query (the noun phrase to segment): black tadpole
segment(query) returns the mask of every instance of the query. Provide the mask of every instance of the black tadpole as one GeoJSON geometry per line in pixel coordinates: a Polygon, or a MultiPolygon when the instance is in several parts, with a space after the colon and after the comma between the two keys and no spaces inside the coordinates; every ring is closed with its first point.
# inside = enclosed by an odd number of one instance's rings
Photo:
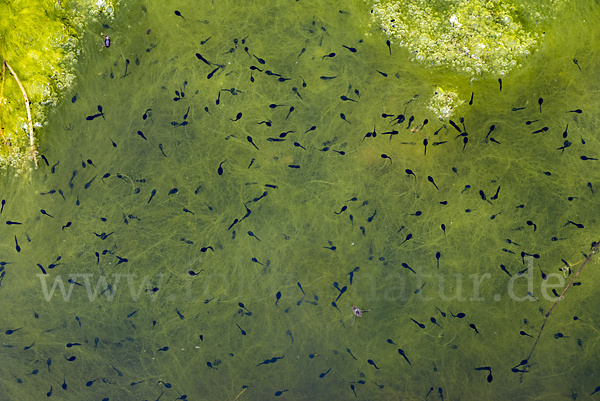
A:
{"type": "Polygon", "coordinates": [[[290,115],[295,109],[292,105],[289,110],[287,117],[286,115],[286,121],[290,115]]]}
{"type": "Polygon", "coordinates": [[[405,121],[405,116],[401,114],[399,115],[391,121],[394,122],[396,120],[398,121],[394,124],[400,124],[405,121]]]}
{"type": "Polygon", "coordinates": [[[433,177],[429,176],[427,177],[429,182],[433,184],[438,191],[439,189],[438,187],[435,183],[433,177]]]}
{"type": "Polygon", "coordinates": [[[222,175],[223,173],[223,171],[222,164],[226,162],[228,160],[225,160],[219,164],[219,167],[217,173],[218,171],[218,175],[222,175]]]}
{"type": "Polygon", "coordinates": [[[408,234],[405,239],[400,245],[404,244],[406,242],[412,238],[412,234],[408,234]]]}
{"type": "Polygon", "coordinates": [[[147,203],[151,203],[150,202],[154,196],[155,196],[157,191],[155,190],[157,189],[153,189],[151,193],[151,195],[147,203]]]}
{"type": "Polygon", "coordinates": [[[404,268],[409,270],[415,274],[417,274],[409,265],[404,262],[401,264],[404,268]]]}
{"type": "Polygon", "coordinates": [[[196,57],[201,61],[210,66],[211,64],[210,62],[201,55],[198,53],[196,53],[196,57]]]}
{"type": "Polygon", "coordinates": [[[481,367],[473,369],[478,371],[485,370],[489,371],[487,378],[488,383],[491,383],[493,380],[492,372],[491,371],[491,367],[481,367]]]}
{"type": "Polygon", "coordinates": [[[462,133],[462,130],[458,127],[454,121],[450,120],[449,121],[449,122],[452,126],[453,127],[460,133],[462,133]]]}
{"type": "Polygon", "coordinates": [[[531,220],[530,220],[529,220],[525,223],[529,226],[533,226],[534,230],[534,233],[537,229],[536,223],[535,225],[531,220]]]}
{"type": "Polygon", "coordinates": [[[248,142],[254,146],[258,151],[259,149],[255,143],[254,143],[252,138],[251,136],[247,136],[247,138],[248,142]]]}
{"type": "Polygon", "coordinates": [[[347,210],[347,206],[345,205],[341,208],[340,212],[333,212],[338,215],[342,213],[347,210]]]}
{"type": "Polygon", "coordinates": [[[127,69],[130,62],[129,59],[124,60],[126,61],[126,65],[125,72],[123,76],[124,77],[128,75],[127,69]]]}
{"type": "Polygon", "coordinates": [[[402,349],[398,348],[398,353],[405,358],[405,359],[409,364],[410,366],[411,364],[411,363],[407,357],[405,353],[402,349]]]}
{"type": "MultiPolygon", "coordinates": [[[[218,67],[213,70],[207,75],[207,79],[211,79],[214,75],[221,67],[218,67]]],[[[220,93],[219,91],[219,95],[217,100],[216,103],[218,105],[220,101],[220,93]]]]}

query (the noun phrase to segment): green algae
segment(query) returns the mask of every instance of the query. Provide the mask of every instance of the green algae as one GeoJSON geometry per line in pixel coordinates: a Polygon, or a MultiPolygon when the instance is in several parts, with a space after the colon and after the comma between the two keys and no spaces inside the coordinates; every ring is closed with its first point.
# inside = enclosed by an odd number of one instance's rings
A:
{"type": "Polygon", "coordinates": [[[368,30],[369,12],[356,4],[270,3],[262,5],[231,3],[177,5],[185,20],[175,16],[171,4],[127,2],[114,22],[111,48],[101,49],[101,16],[84,40],[78,86],[67,93],[43,130],[44,152],[55,171],[43,166],[27,185],[11,176],[3,177],[6,219],[24,223],[1,232],[2,261],[10,262],[0,289],[2,327],[24,329],[4,338],[1,399],[39,399],[53,387],[64,399],[178,399],[266,399],[287,388],[283,395],[302,399],[352,399],[351,382],[359,397],[374,399],[423,399],[430,387],[443,388],[444,399],[572,399],[572,392],[591,394],[597,382],[597,260],[583,271],[580,281],[554,311],[522,383],[510,369],[527,356],[533,342],[518,331],[536,335],[552,302],[543,296],[541,271],[560,274],[561,257],[575,266],[597,238],[596,196],[586,185],[600,186],[598,171],[578,158],[597,149],[597,49],[591,44],[599,32],[575,21],[579,15],[596,16],[594,3],[579,2],[521,69],[510,72],[500,93],[496,79],[465,80],[465,76],[407,61],[407,51],[393,46],[391,57],[379,28],[368,30]],[[444,130],[425,100],[436,87],[453,87],[464,100],[475,91],[473,106],[463,103],[456,116],[463,116],[471,140],[465,149],[450,125],[444,130]],[[501,263],[514,275],[524,268],[519,251],[541,254],[530,270],[538,303],[527,296],[526,274],[513,283],[519,302],[508,297],[509,276],[500,269],[501,263]],[[392,129],[381,113],[415,115],[415,126],[429,118],[429,126],[413,134],[405,121],[391,139],[381,133],[392,129]],[[117,274],[124,274],[112,299],[98,293],[94,302],[87,299],[86,279],[93,289],[101,273],[116,288],[117,274]],[[266,60],[268,69],[294,79],[289,83],[255,72],[251,83],[249,66],[260,64],[242,49],[266,60]],[[68,292],[71,277],[80,284],[65,303],[58,287],[49,303],[44,294],[61,277],[68,292]],[[211,68],[197,60],[195,53],[227,66],[207,80],[211,68]],[[540,118],[551,130],[534,136],[525,121],[540,118]],[[374,310],[352,323],[351,305],[374,310]],[[290,129],[295,131],[284,144],[267,141],[290,129]],[[500,185],[499,198],[490,204],[479,198],[479,188],[490,198],[500,185]],[[501,146],[484,140],[492,123],[501,146]],[[102,104],[106,119],[84,120],[102,104]],[[572,146],[560,154],[566,124],[572,146]],[[401,263],[427,274],[420,283],[401,263]],[[493,383],[474,367],[492,366],[493,383]],[[332,308],[338,293],[332,282],[349,288],[332,308]],[[255,366],[267,358],[284,356],[274,364],[255,366]],[[238,301],[254,312],[251,317],[239,312],[238,301]],[[473,279],[486,275],[476,295],[473,279]],[[189,111],[187,126],[173,126],[189,111]],[[539,114],[537,98],[544,97],[544,112],[539,114]],[[80,342],[83,347],[66,349],[66,342],[80,342]],[[411,366],[397,352],[398,346],[407,353],[411,366]],[[467,313],[464,319],[452,318],[448,312],[467,313]],[[347,274],[359,266],[351,286],[347,274]],[[85,383],[98,377],[107,378],[88,387],[85,383]],[[563,226],[570,219],[586,227],[563,226]],[[52,213],[54,220],[39,213],[40,208],[52,213]],[[341,102],[340,95],[351,97],[357,102],[341,102]],[[40,277],[39,262],[50,274],[40,277]],[[348,52],[342,45],[357,47],[357,53],[348,52]],[[269,118],[274,127],[256,124],[269,118]],[[247,143],[250,134],[260,150],[247,143]],[[129,261],[117,266],[116,255],[129,261]],[[321,59],[334,50],[336,59],[321,59]],[[227,229],[248,212],[251,216],[227,229]],[[286,121],[289,105],[297,106],[286,121]],[[583,114],[564,113],[581,107],[583,114]],[[421,141],[430,140],[426,155],[421,141]],[[223,176],[216,170],[225,159],[223,176]],[[426,180],[432,175],[440,190],[426,180]],[[94,235],[114,232],[104,240],[94,235]],[[48,268],[61,255],[60,266],[48,268]],[[410,318],[427,325],[423,331],[410,318]],[[72,364],[62,357],[78,356],[72,364]],[[319,76],[339,76],[324,82],[319,76]],[[23,249],[15,251],[15,236],[23,249]],[[433,315],[442,327],[429,323],[433,315]],[[375,129],[377,138],[364,138],[375,129]],[[272,110],[269,103],[286,104],[272,110]],[[216,251],[200,251],[209,244],[216,251]],[[275,307],[276,292],[283,296],[275,307]],[[293,146],[296,140],[308,151],[293,146]]]}
{"type": "MultiPolygon", "coordinates": [[[[0,4],[0,53],[3,61],[12,67],[23,86],[29,100],[32,124],[34,128],[34,148],[40,145],[38,133],[47,121],[47,116],[58,103],[65,91],[71,87],[75,80],[75,67],[81,52],[80,40],[87,25],[94,22],[99,14],[110,20],[113,16],[115,7],[113,3],[87,1],[82,3],[72,1],[60,2],[46,0],[32,1],[17,1],[2,0],[0,4]]],[[[3,174],[15,174],[30,173],[34,167],[32,151],[30,145],[30,134],[27,126],[28,120],[24,97],[16,81],[6,70],[3,75],[0,103],[0,126],[2,130],[2,142],[0,146],[0,169],[3,174]]]]}
{"type": "Polygon", "coordinates": [[[504,75],[517,66],[518,61],[529,55],[538,47],[543,34],[543,23],[559,12],[558,6],[563,6],[563,2],[554,2],[548,5],[538,4],[536,9],[521,6],[509,1],[444,1],[435,2],[425,1],[378,1],[374,3],[372,12],[376,22],[389,37],[396,43],[407,48],[412,55],[412,59],[421,62],[426,66],[446,66],[454,70],[476,75],[487,73],[500,76],[504,75]]]}

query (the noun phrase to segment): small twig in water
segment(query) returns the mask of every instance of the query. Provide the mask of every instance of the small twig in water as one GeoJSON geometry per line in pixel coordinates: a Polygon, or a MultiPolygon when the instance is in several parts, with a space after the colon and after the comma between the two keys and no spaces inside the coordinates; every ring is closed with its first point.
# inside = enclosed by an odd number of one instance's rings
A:
{"type": "Polygon", "coordinates": [[[19,79],[14,71],[5,60],[3,64],[8,68],[18,84],[22,92],[25,101],[28,119],[28,123],[30,140],[30,146],[32,154],[36,167],[38,166],[36,155],[37,153],[34,147],[33,125],[32,124],[31,113],[29,104],[29,100],[27,96],[24,88],[19,79]]]}
{"type": "MultiPolygon", "coordinates": [[[[568,285],[567,285],[550,310],[546,313],[545,318],[531,351],[526,360],[528,365],[532,355],[540,338],[546,323],[556,305],[562,300],[566,292],[571,286],[582,270],[585,265],[590,261],[593,255],[597,253],[600,246],[600,242],[597,242],[593,248],[591,253],[587,256],[585,260],[568,285]]],[[[523,374],[525,373],[525,368],[521,372],[520,382],[522,382],[523,378],[523,374]]]]}
{"type": "MultiPolygon", "coordinates": [[[[0,86],[0,103],[2,102],[3,96],[4,87],[5,73],[6,68],[5,67],[4,63],[2,63],[2,78],[0,86]]],[[[5,145],[8,149],[10,155],[10,147],[3,134],[3,132],[1,126],[0,127],[0,135],[5,145]]],[[[0,121],[1,119],[1,112],[0,114],[0,121]]]]}

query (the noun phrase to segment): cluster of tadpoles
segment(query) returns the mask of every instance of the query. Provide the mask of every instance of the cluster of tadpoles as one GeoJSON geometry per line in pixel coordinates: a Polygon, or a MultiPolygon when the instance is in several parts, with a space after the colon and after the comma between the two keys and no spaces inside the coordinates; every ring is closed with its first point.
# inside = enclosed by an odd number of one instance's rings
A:
{"type": "MultiPolygon", "coordinates": [[[[37,151],[34,147],[34,142],[33,127],[30,108],[30,103],[24,88],[21,82],[15,72],[5,59],[2,65],[2,83],[0,87],[0,99],[2,99],[3,95],[6,68],[8,68],[10,72],[15,79],[23,95],[25,102],[28,120],[28,125],[30,141],[30,147],[32,154],[36,167],[38,166],[37,159],[37,151]]],[[[10,149],[9,144],[4,136],[1,127],[0,130],[0,135],[5,145],[10,149]]]]}

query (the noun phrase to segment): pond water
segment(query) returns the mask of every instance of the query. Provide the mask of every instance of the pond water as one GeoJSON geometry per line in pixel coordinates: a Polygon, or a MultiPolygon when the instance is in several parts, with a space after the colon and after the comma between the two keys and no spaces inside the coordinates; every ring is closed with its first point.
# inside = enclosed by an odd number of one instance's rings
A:
{"type": "Polygon", "coordinates": [[[27,182],[7,175],[1,179],[2,218],[7,224],[0,233],[2,349],[0,400],[30,400],[50,396],[68,400],[261,400],[265,399],[482,400],[573,399],[591,394],[600,383],[598,330],[597,257],[592,257],[548,318],[532,355],[532,349],[549,311],[564,290],[600,238],[597,203],[600,189],[598,119],[600,15],[595,1],[575,1],[548,25],[539,49],[499,83],[496,77],[476,78],[441,68],[424,68],[403,48],[391,45],[372,22],[368,3],[345,1],[209,1],[177,3],[127,1],[112,20],[89,25],[76,84],[53,113],[39,140],[46,160],[27,182]],[[440,121],[427,106],[437,87],[454,87],[464,101],[449,120],[440,121]],[[352,305],[364,311],[354,320],[352,305]],[[111,47],[104,48],[105,34],[111,36],[111,47]]]}

